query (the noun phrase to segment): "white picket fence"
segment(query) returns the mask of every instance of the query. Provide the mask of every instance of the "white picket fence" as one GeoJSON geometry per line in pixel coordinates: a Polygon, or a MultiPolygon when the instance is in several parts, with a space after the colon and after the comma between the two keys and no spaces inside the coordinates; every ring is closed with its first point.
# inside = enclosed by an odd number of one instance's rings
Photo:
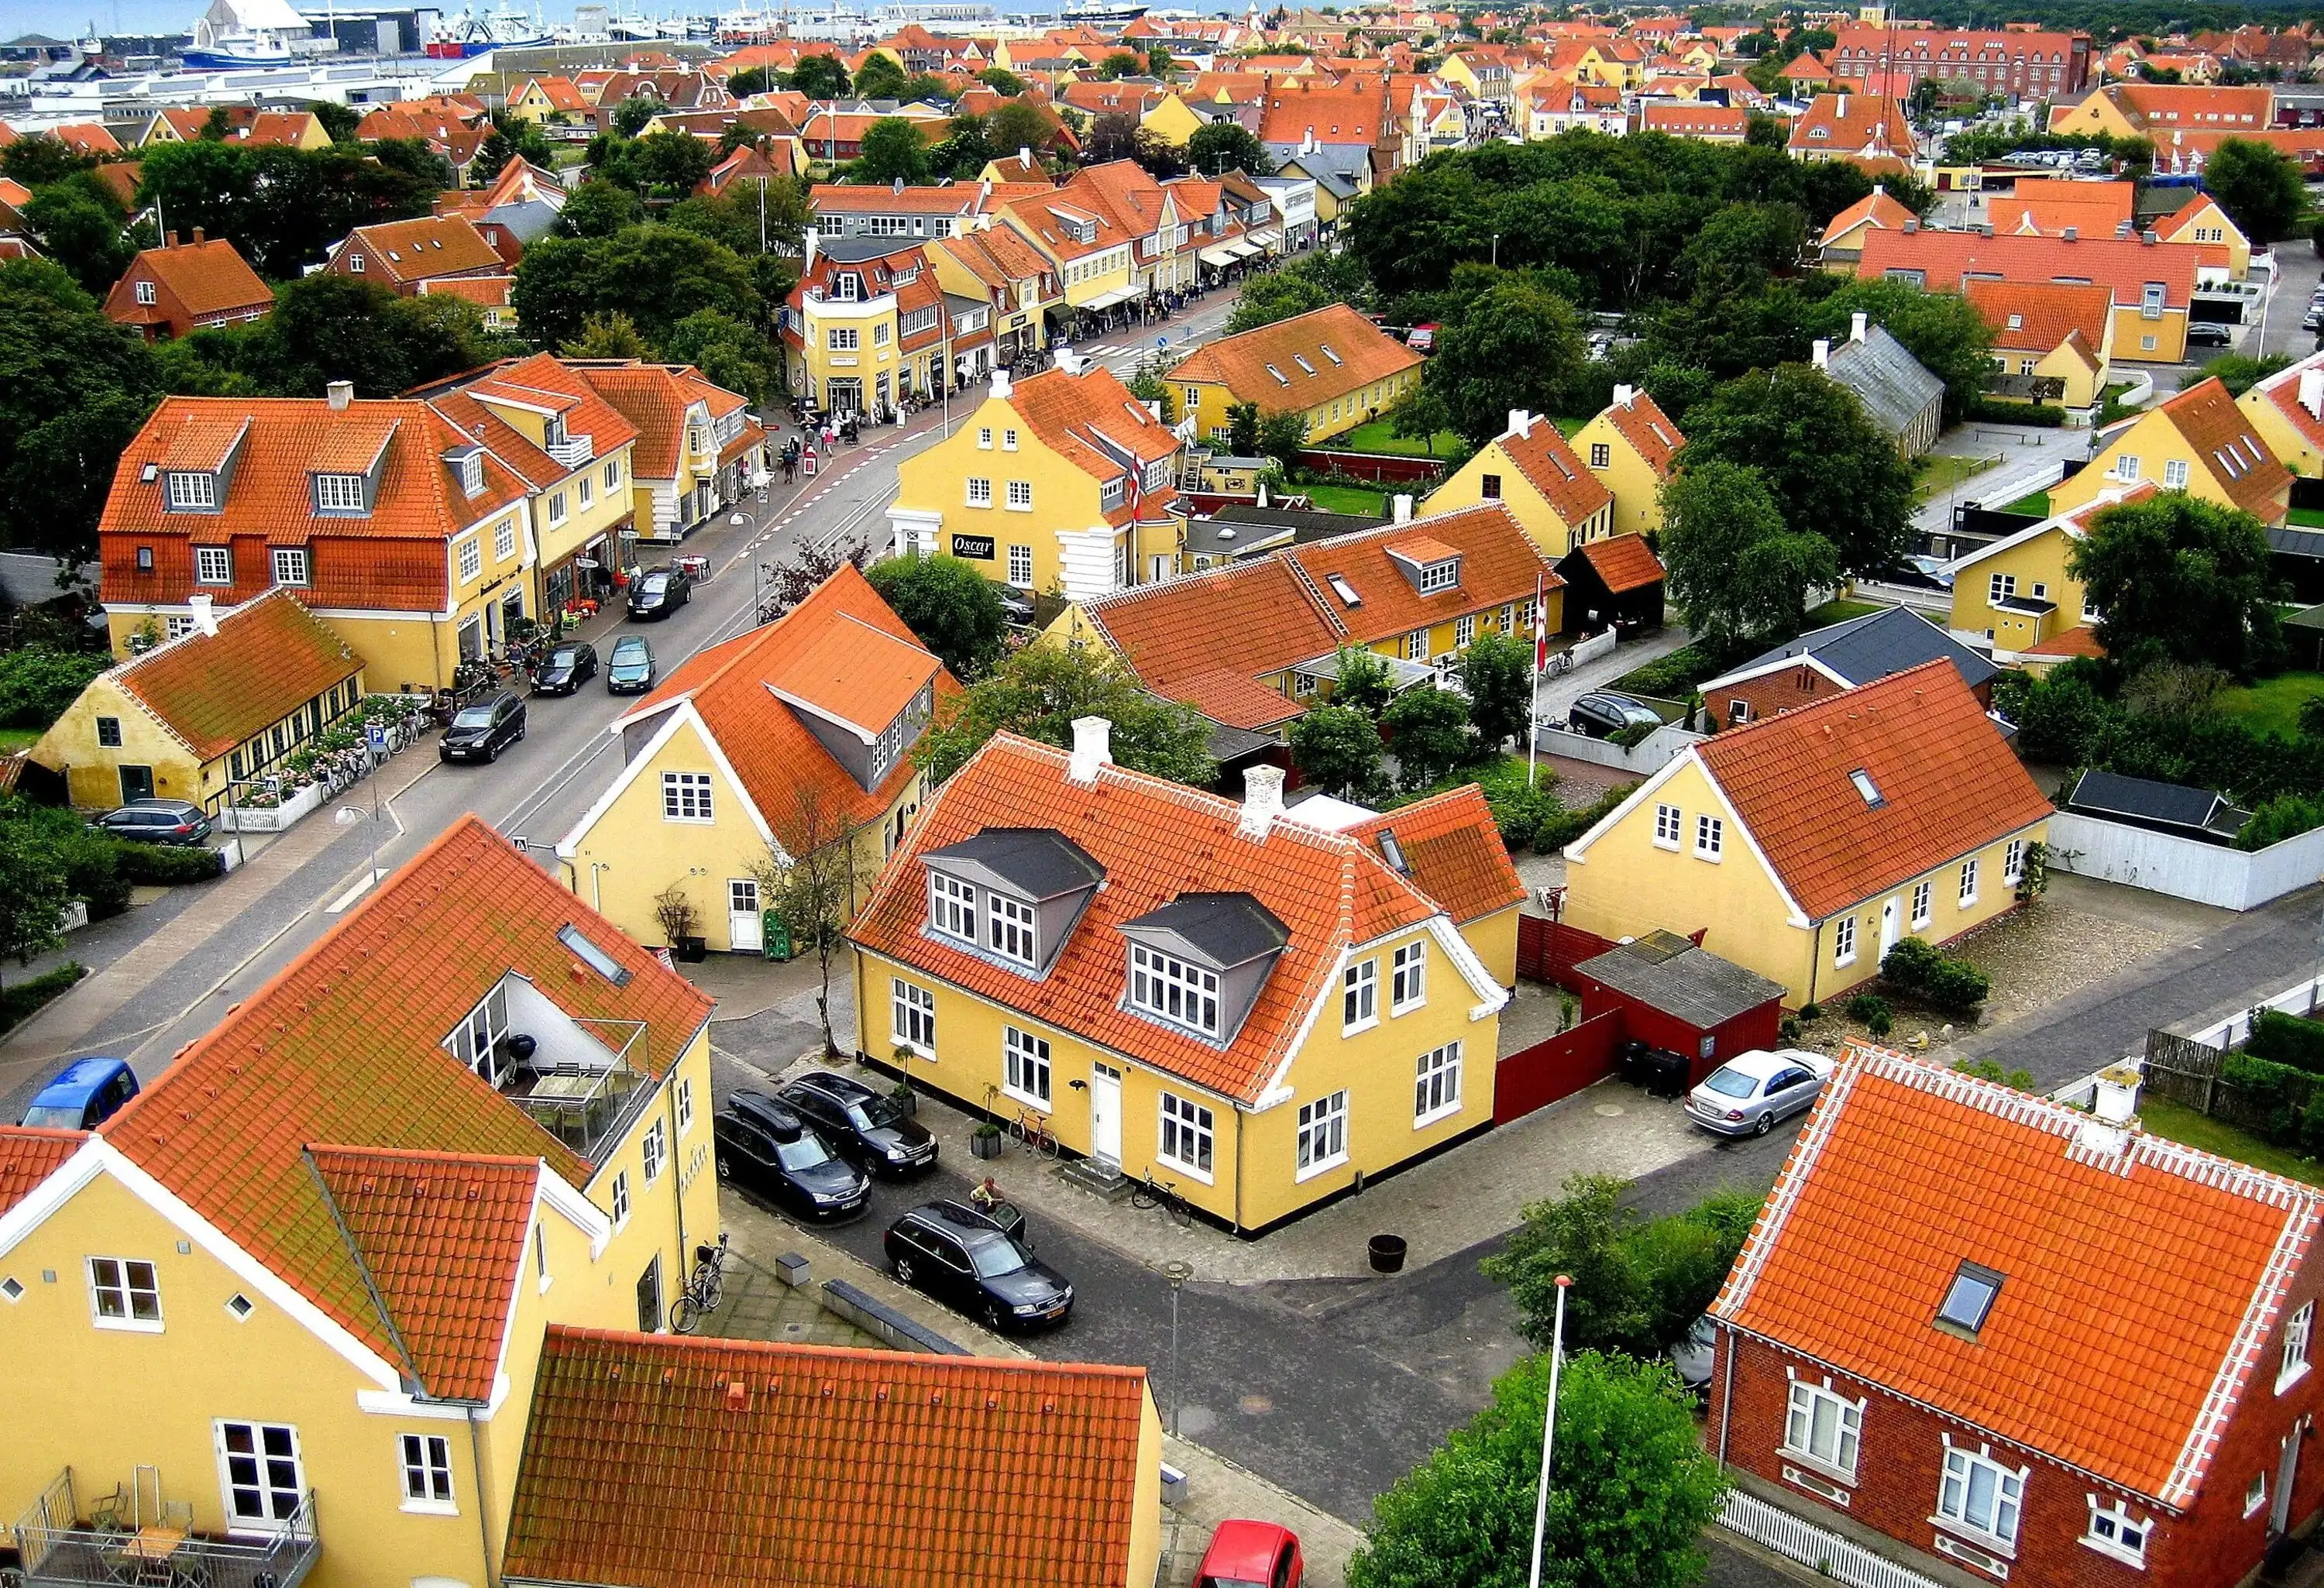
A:
{"type": "Polygon", "coordinates": [[[1753,1495],[1738,1490],[1729,1492],[1720,1518],[1720,1524],[1766,1548],[1853,1588],[1942,1588],[1935,1580],[1874,1553],[1753,1495]]]}

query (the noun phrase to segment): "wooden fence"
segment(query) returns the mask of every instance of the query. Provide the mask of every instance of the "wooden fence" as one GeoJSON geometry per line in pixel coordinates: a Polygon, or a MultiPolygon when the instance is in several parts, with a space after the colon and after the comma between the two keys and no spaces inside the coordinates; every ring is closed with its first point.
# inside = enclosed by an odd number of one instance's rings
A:
{"type": "Polygon", "coordinates": [[[1566,1031],[1499,1060],[1495,1073],[1494,1124],[1506,1124],[1582,1089],[1612,1073],[1615,1048],[1625,1032],[1621,1011],[1614,1010],[1600,1013],[1566,1031]]]}
{"type": "Polygon", "coordinates": [[[1613,941],[1562,922],[1529,915],[1520,915],[1517,973],[1523,979],[1563,985],[1575,992],[1570,974],[1574,965],[1616,946],[1613,941]]]}
{"type": "Polygon", "coordinates": [[[2279,1096],[2265,1099],[2222,1076],[2223,1066],[2229,1050],[2158,1030],[2150,1030],[2143,1066],[2143,1088],[2147,1092],[2267,1139],[2282,1128],[2282,1113],[2302,1113],[2314,1095],[2319,1078],[2288,1070],[2280,1072],[2282,1090],[2279,1096]]]}

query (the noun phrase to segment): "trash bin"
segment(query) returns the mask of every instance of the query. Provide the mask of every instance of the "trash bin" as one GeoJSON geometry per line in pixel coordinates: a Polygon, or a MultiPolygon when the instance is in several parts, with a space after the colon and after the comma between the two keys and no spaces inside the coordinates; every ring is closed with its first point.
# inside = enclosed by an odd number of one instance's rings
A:
{"type": "Polygon", "coordinates": [[[777,909],[768,909],[762,911],[762,953],[765,959],[774,961],[787,961],[794,956],[787,920],[777,909]]]}
{"type": "Polygon", "coordinates": [[[1406,1260],[1407,1247],[1406,1239],[1398,1235],[1383,1233],[1371,1236],[1368,1245],[1370,1265],[1374,1271],[1384,1274],[1400,1273],[1406,1260]]]}

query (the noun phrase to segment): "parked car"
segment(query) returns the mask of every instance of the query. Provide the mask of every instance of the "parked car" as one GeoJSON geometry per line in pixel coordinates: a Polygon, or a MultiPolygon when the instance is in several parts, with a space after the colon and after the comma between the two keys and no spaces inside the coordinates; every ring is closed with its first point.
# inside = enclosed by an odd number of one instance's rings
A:
{"type": "Polygon", "coordinates": [[[2231,328],[2220,322],[2197,322],[2190,326],[2187,335],[2188,346],[2229,346],[2233,339],[2231,328]]]}
{"type": "Polygon", "coordinates": [[[1435,337],[1440,327],[1435,321],[1415,326],[1406,336],[1406,345],[1412,351],[1425,355],[1433,352],[1435,337]]]}
{"type": "Polygon", "coordinates": [[[817,1071],[800,1076],[780,1089],[781,1101],[805,1117],[844,1154],[871,1172],[903,1177],[933,1167],[940,1149],[936,1138],[894,1098],[848,1076],[817,1071]]]}
{"type": "Polygon", "coordinates": [[[464,760],[494,762],[503,750],[526,736],[526,706],[513,692],[503,690],[457,711],[439,742],[439,757],[446,762],[464,760]]]}
{"type": "Polygon", "coordinates": [[[681,569],[664,566],[643,572],[631,586],[627,611],[632,618],[665,618],[689,600],[692,581],[681,569]]]}
{"type": "Polygon", "coordinates": [[[1833,1058],[1802,1049],[1751,1050],[1729,1060],[1694,1088],[1688,1097],[1687,1111],[1698,1125],[1722,1135],[1765,1135],[1779,1122],[1811,1106],[1836,1066],[1833,1058]]]}
{"type": "Polygon", "coordinates": [[[1012,625],[1028,626],[1033,623],[1036,610],[1033,601],[1028,597],[1004,587],[1001,592],[1001,603],[1006,621],[1012,625]]]}
{"type": "Polygon", "coordinates": [[[555,646],[534,677],[533,688],[536,694],[570,695],[598,671],[598,658],[593,647],[586,642],[555,646]]]}
{"type": "Polygon", "coordinates": [[[1690,1390],[1701,1390],[1710,1382],[1714,1365],[1716,1335],[1715,1326],[1706,1314],[1698,1316],[1679,1342],[1672,1346],[1669,1353],[1682,1383],[1690,1390]]]}
{"type": "Polygon", "coordinates": [[[641,635],[625,635],[616,640],[609,654],[606,671],[606,687],[610,694],[645,693],[651,688],[655,676],[655,662],[649,642],[641,635]]]}
{"type": "Polygon", "coordinates": [[[92,826],[119,837],[164,845],[189,845],[203,843],[214,830],[214,823],[199,807],[183,800],[161,797],[132,800],[90,823],[92,826]]]}
{"type": "Polygon", "coordinates": [[[1582,696],[1569,708],[1568,726],[1594,738],[1606,738],[1627,728],[1637,726],[1659,727],[1662,719],[1651,707],[1628,697],[1609,692],[1597,692],[1582,696]]]}
{"type": "Polygon", "coordinates": [[[1073,1286],[990,1218],[964,1205],[947,1200],[929,1203],[902,1214],[884,1232],[883,1247],[895,1279],[969,1315],[994,1332],[1064,1322],[1069,1316],[1074,1297],[1073,1286]]]}
{"type": "Polygon", "coordinates": [[[1299,1538],[1293,1531],[1276,1523],[1240,1519],[1220,1522],[1195,1573],[1194,1588],[1301,1588],[1304,1567],[1299,1538]]]}
{"type": "Polygon", "coordinates": [[[38,1093],[20,1122],[24,1127],[79,1131],[91,1130],[115,1113],[138,1094],[141,1086],[127,1063],[115,1057],[90,1057],[73,1060],[38,1093]]]}
{"type": "Polygon", "coordinates": [[[803,1122],[798,1113],[763,1094],[738,1089],[712,1120],[718,1177],[764,1191],[795,1213],[809,1218],[844,1218],[862,1212],[868,1197],[871,1178],[862,1170],[833,1153],[820,1135],[803,1122]]]}

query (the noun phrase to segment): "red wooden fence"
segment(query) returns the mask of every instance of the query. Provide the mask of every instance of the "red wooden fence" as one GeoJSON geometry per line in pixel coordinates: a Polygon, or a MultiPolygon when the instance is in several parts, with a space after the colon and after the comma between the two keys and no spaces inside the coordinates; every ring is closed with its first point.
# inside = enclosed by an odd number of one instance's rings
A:
{"type": "Polygon", "coordinates": [[[1444,473],[1445,462],[1418,457],[1309,448],[1297,453],[1298,463],[1312,470],[1371,481],[1380,485],[1418,485],[1434,482],[1444,473]]]}
{"type": "Polygon", "coordinates": [[[1620,1011],[1611,1011],[1585,1020],[1572,1029],[1500,1059],[1496,1066],[1494,1124],[1503,1125],[1576,1092],[1611,1073],[1615,1049],[1625,1030],[1620,1011]]]}
{"type": "Polygon", "coordinates": [[[1577,992],[1581,989],[1572,983],[1570,973],[1574,965],[1616,946],[1614,941],[1569,925],[1530,915],[1520,915],[1517,974],[1524,979],[1561,984],[1577,992]]]}

